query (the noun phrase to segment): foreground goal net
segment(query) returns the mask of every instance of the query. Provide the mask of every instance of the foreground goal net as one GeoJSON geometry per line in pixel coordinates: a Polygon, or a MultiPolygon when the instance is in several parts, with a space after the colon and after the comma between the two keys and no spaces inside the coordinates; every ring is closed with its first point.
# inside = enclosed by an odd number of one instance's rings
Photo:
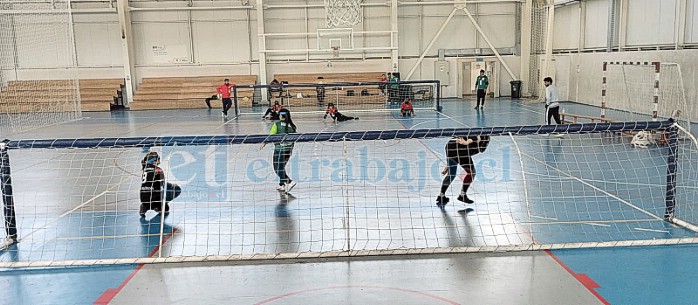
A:
{"type": "Polygon", "coordinates": [[[76,58],[70,1],[45,1],[32,0],[17,2],[8,2],[0,5],[0,134],[4,135],[78,119],[81,117],[76,58]]]}
{"type": "Polygon", "coordinates": [[[440,110],[440,82],[427,80],[391,82],[358,82],[324,83],[318,79],[318,83],[298,84],[281,84],[277,86],[264,85],[246,86],[236,86],[233,95],[235,107],[237,114],[258,114],[278,102],[283,107],[296,113],[303,112],[323,112],[330,103],[338,107],[338,111],[371,111],[369,112],[399,110],[404,100],[410,100],[414,108],[418,110],[440,110]]]}
{"type": "Polygon", "coordinates": [[[0,256],[0,267],[44,266],[316,257],[521,250],[695,243],[698,220],[698,148],[694,138],[682,141],[683,130],[671,121],[448,129],[432,129],[293,134],[284,136],[252,135],[23,140],[5,142],[0,152],[4,214],[3,229],[8,239],[0,256]],[[444,147],[452,136],[470,136],[491,135],[492,141],[486,151],[473,157],[477,174],[468,196],[476,202],[470,206],[456,200],[460,186],[457,179],[446,194],[453,200],[442,209],[434,205],[442,182],[441,170],[445,164],[444,147]],[[168,216],[149,210],[143,219],[138,215],[144,150],[158,152],[166,181],[181,186],[182,193],[170,203],[171,211],[168,216]],[[297,185],[288,195],[276,190],[278,180],[272,167],[273,144],[261,149],[263,142],[294,143],[293,152],[286,169],[297,185]],[[636,149],[626,139],[611,135],[617,132],[637,132],[642,130],[668,133],[668,145],[636,149]],[[545,136],[557,132],[564,137],[545,136]]]}

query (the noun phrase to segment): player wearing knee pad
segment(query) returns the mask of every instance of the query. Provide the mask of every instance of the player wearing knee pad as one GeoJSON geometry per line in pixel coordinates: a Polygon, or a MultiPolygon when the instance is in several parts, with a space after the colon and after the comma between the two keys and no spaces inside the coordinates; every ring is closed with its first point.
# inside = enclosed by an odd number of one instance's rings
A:
{"type": "Polygon", "coordinates": [[[413,117],[414,115],[414,109],[410,99],[407,99],[402,103],[401,108],[401,116],[404,117],[413,117]]]}
{"type": "MultiPolygon", "coordinates": [[[[290,160],[294,145],[295,144],[291,142],[274,143],[273,165],[275,172],[279,178],[279,183],[277,187],[277,190],[288,193],[296,186],[296,182],[291,180],[287,173],[285,168],[289,160],[290,160]]],[[[285,109],[281,109],[279,112],[279,121],[273,124],[269,135],[294,133],[297,133],[297,128],[293,121],[289,110],[285,109]]],[[[263,143],[262,148],[267,144],[263,143]]]]}
{"type": "Polygon", "coordinates": [[[450,140],[445,147],[447,159],[447,165],[442,172],[445,176],[442,184],[440,193],[436,200],[438,206],[444,206],[450,200],[445,194],[450,185],[456,177],[458,165],[464,169],[464,175],[462,188],[457,200],[467,203],[473,203],[473,201],[467,197],[467,191],[474,179],[476,172],[472,156],[485,151],[490,141],[489,136],[477,136],[475,137],[457,137],[450,140]]]}
{"type": "Polygon", "coordinates": [[[141,205],[139,211],[139,215],[143,218],[148,210],[153,210],[160,213],[164,209],[166,214],[170,211],[168,203],[181,194],[181,188],[175,184],[165,182],[165,176],[163,170],[158,166],[160,163],[160,158],[157,152],[149,152],[141,162],[142,166],[142,181],[140,191],[140,197],[141,205]],[[163,197],[163,191],[165,196],[163,197]],[[164,199],[164,207],[163,206],[164,199]]]}
{"type": "Polygon", "coordinates": [[[329,103],[325,114],[323,119],[325,119],[329,116],[335,121],[341,122],[351,120],[357,120],[360,118],[356,117],[347,116],[339,112],[337,108],[333,103],[329,103]]]}

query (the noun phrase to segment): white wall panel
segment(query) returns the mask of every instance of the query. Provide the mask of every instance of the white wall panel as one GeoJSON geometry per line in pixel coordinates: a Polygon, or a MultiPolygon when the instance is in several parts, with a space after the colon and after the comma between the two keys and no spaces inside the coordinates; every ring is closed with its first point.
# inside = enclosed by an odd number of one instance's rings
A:
{"type": "Polygon", "coordinates": [[[134,15],[134,23],[132,28],[134,37],[135,59],[136,65],[152,65],[156,63],[153,57],[153,46],[184,46],[188,47],[190,43],[189,30],[189,25],[186,20],[186,12],[139,12],[134,15]]]}
{"type": "MultiPolygon", "coordinates": [[[[490,41],[496,48],[509,47],[514,47],[516,38],[515,33],[516,25],[514,16],[500,15],[496,15],[494,16],[482,16],[478,18],[478,22],[483,31],[488,37],[490,41]]],[[[478,47],[484,48],[488,47],[486,42],[482,36],[478,34],[478,47]]]]}
{"type": "Polygon", "coordinates": [[[229,63],[250,62],[250,25],[248,21],[248,15],[246,10],[208,10],[204,11],[192,11],[192,20],[194,48],[194,59],[196,63],[206,64],[211,63],[229,63]]]}
{"type": "Polygon", "coordinates": [[[554,49],[576,49],[579,47],[580,23],[580,12],[579,5],[569,5],[561,7],[555,9],[554,36],[554,49]]]}
{"type": "Polygon", "coordinates": [[[675,42],[676,7],[677,3],[676,0],[634,0],[626,2],[628,6],[627,41],[627,46],[640,45],[669,44],[675,42]]]}
{"type": "Polygon", "coordinates": [[[685,37],[685,41],[688,43],[698,43],[698,0],[687,0],[686,20],[685,37]]]}
{"type": "Polygon", "coordinates": [[[247,32],[247,23],[243,21],[234,22],[230,21],[226,22],[212,22],[198,21],[193,24],[193,33],[195,60],[198,63],[219,63],[242,62],[249,61],[250,57],[249,46],[249,36],[247,32]]]}
{"type": "Polygon", "coordinates": [[[415,17],[409,18],[401,18],[398,20],[399,36],[399,48],[401,56],[419,56],[421,52],[420,46],[425,46],[428,44],[428,40],[425,44],[424,42],[420,43],[421,37],[415,34],[419,32],[420,22],[419,18],[415,17]],[[416,33],[411,35],[406,33],[416,33]]]}
{"type": "MultiPolygon", "coordinates": [[[[438,49],[451,49],[472,48],[476,47],[477,34],[475,28],[470,20],[461,13],[456,13],[444,30],[433,46],[427,54],[433,56],[438,55],[438,49]]],[[[436,35],[441,26],[446,19],[446,16],[442,17],[425,17],[422,41],[422,45],[426,48],[430,42],[436,35]]],[[[424,50],[420,50],[420,54],[424,50]]],[[[411,43],[409,40],[407,43],[411,43]]]]}
{"type": "Polygon", "coordinates": [[[585,19],[585,43],[584,47],[589,48],[599,48],[606,47],[608,36],[608,12],[609,0],[589,0],[587,3],[587,9],[585,19]]]}
{"type": "Polygon", "coordinates": [[[74,28],[77,53],[78,65],[84,67],[106,67],[119,66],[123,65],[123,61],[120,31],[120,27],[118,22],[104,22],[102,23],[76,23],[74,28]]]}
{"type": "Polygon", "coordinates": [[[62,67],[73,66],[74,60],[72,50],[74,48],[70,33],[71,29],[67,22],[67,15],[20,15],[14,17],[15,23],[15,37],[17,56],[17,64],[19,68],[39,68],[62,67]]]}

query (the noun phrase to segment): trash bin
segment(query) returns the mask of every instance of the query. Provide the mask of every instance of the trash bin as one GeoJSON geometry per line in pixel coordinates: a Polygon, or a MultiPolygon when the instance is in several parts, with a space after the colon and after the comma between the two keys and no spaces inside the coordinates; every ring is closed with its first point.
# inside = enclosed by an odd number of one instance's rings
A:
{"type": "Polygon", "coordinates": [[[511,86],[511,97],[515,99],[517,99],[521,98],[521,87],[522,81],[516,80],[510,82],[511,86]]]}

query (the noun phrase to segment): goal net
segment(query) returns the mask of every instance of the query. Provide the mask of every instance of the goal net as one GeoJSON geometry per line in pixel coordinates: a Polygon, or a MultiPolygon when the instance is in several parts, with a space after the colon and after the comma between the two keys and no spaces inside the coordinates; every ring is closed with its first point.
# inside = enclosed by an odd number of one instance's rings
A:
{"type": "Polygon", "coordinates": [[[646,120],[662,120],[670,118],[676,118],[680,125],[689,130],[691,126],[692,107],[686,101],[680,65],[673,63],[651,62],[603,62],[603,82],[600,117],[615,121],[646,120]]]}
{"type": "Polygon", "coordinates": [[[551,10],[554,10],[554,4],[549,4],[548,1],[536,0],[531,3],[531,37],[530,54],[528,54],[530,67],[527,83],[528,92],[524,92],[524,96],[528,96],[537,97],[537,101],[544,97],[543,78],[547,76],[555,76],[549,73],[554,71],[554,66],[551,66],[552,58],[552,47],[551,43],[552,37],[552,27],[548,25],[551,24],[551,10]]]}
{"type": "Polygon", "coordinates": [[[0,4],[0,133],[5,135],[77,119],[81,117],[72,20],[69,1],[48,1],[31,0],[18,2],[13,1],[0,4]]]}
{"type": "Polygon", "coordinates": [[[440,110],[439,81],[424,81],[378,82],[357,82],[298,84],[284,84],[277,86],[262,85],[248,86],[236,86],[234,94],[235,103],[238,114],[263,114],[265,110],[278,102],[283,107],[296,113],[303,112],[324,112],[330,103],[336,106],[340,112],[353,111],[398,111],[405,100],[410,100],[414,109],[423,110],[440,110]],[[265,100],[263,91],[267,92],[265,100]]]}
{"type": "Polygon", "coordinates": [[[10,239],[0,257],[0,267],[45,266],[221,260],[298,258],[376,255],[521,250],[696,243],[695,226],[698,222],[698,152],[695,140],[677,140],[682,131],[672,121],[480,128],[395,130],[274,135],[186,136],[164,137],[25,140],[5,142],[0,152],[4,214],[3,230],[10,239]],[[441,209],[435,204],[444,178],[440,172],[446,163],[444,148],[452,136],[470,136],[491,135],[488,149],[472,158],[477,173],[467,195],[476,202],[468,205],[457,200],[463,178],[462,169],[446,194],[452,201],[441,209]],[[148,211],[142,219],[139,215],[144,150],[158,153],[168,193],[175,193],[178,185],[182,193],[169,203],[170,211],[163,221],[163,211],[148,211]],[[610,132],[636,132],[641,130],[660,131],[669,134],[668,145],[637,149],[632,147],[627,139],[608,136],[610,132]],[[285,170],[297,186],[287,194],[277,191],[278,180],[273,159],[276,144],[295,144],[285,170]],[[564,137],[542,136],[558,132],[564,137]]]}

